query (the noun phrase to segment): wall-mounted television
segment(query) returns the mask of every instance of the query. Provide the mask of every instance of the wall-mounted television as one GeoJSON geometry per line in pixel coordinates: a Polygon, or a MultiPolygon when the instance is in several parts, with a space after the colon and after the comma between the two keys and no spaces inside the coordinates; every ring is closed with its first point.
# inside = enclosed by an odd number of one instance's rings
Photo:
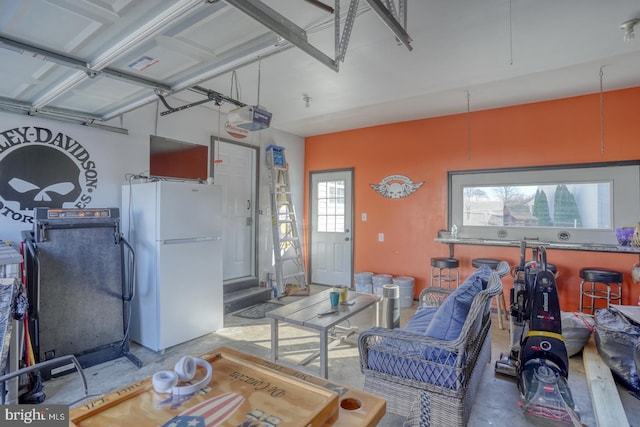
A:
{"type": "Polygon", "coordinates": [[[152,135],[150,138],[150,176],[168,178],[183,179],[206,180],[208,176],[209,160],[209,146],[171,139],[152,135]]]}

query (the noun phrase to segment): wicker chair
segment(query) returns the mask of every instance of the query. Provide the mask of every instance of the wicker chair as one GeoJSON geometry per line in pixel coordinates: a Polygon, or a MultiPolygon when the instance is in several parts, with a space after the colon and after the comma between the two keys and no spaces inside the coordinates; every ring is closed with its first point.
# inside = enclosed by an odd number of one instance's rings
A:
{"type": "MultiPolygon", "coordinates": [[[[364,377],[364,391],[386,398],[388,411],[405,417],[414,410],[416,405],[429,405],[419,409],[424,414],[428,414],[431,426],[464,426],[468,420],[472,404],[483,372],[491,357],[490,317],[491,299],[502,291],[501,277],[509,273],[509,265],[503,261],[496,270],[490,273],[486,288],[475,295],[458,339],[448,341],[401,329],[389,329],[374,327],[363,331],[359,336],[360,367],[364,377]]],[[[453,290],[433,288],[424,289],[420,296],[420,305],[440,304],[453,290]]],[[[420,425],[430,425],[423,420],[420,425]]]]}

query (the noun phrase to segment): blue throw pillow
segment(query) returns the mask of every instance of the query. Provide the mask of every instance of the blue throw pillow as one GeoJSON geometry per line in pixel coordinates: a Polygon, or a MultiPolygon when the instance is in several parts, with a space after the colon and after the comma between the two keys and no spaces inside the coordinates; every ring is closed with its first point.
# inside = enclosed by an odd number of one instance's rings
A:
{"type": "Polygon", "coordinates": [[[405,331],[419,334],[424,335],[426,331],[428,326],[432,320],[438,307],[426,306],[420,306],[406,325],[404,329],[405,331]]]}
{"type": "Polygon", "coordinates": [[[477,293],[486,288],[491,271],[490,266],[483,265],[465,279],[463,284],[452,292],[443,302],[434,315],[427,329],[425,334],[431,337],[450,341],[458,338],[460,334],[465,321],[473,299],[477,293]]]}

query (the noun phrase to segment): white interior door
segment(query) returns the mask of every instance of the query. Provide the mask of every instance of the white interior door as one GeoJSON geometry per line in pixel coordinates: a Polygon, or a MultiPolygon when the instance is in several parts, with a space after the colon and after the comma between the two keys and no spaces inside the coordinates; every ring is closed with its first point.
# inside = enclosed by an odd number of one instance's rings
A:
{"type": "Polygon", "coordinates": [[[310,266],[312,283],[331,285],[350,285],[352,276],[353,244],[352,234],[353,224],[352,170],[312,173],[311,178],[311,209],[310,213],[311,229],[311,235],[310,266]]]}
{"type": "Polygon", "coordinates": [[[255,183],[257,154],[255,148],[216,140],[213,145],[214,149],[213,177],[216,185],[221,185],[223,189],[222,204],[223,232],[223,279],[226,280],[255,275],[255,211],[256,187],[255,183]]]}

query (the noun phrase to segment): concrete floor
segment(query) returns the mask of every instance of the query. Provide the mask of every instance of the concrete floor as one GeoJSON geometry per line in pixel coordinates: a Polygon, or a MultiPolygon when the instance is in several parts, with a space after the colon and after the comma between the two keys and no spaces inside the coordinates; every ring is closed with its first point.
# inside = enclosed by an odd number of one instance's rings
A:
{"type": "MultiPolygon", "coordinates": [[[[132,343],[132,351],[144,364],[138,369],[125,357],[85,369],[91,399],[152,375],[159,370],[172,368],[177,360],[185,354],[198,355],[224,345],[267,359],[270,357],[270,325],[268,319],[250,320],[227,314],[224,329],[158,353],[132,343]]],[[[535,426],[550,425],[543,420],[526,418],[518,406],[519,395],[516,384],[512,379],[494,373],[494,363],[501,352],[508,349],[508,331],[499,329],[494,313],[492,328],[492,360],[485,370],[480,388],[474,404],[468,426],[535,426]]],[[[337,383],[360,389],[364,386],[359,367],[356,333],[341,344],[329,352],[329,379],[337,383]]],[[[280,357],[294,363],[303,359],[316,349],[319,341],[317,334],[282,323],[280,327],[281,351],[280,357]]],[[[596,426],[594,418],[581,355],[570,358],[569,384],[584,426],[596,426]]],[[[45,382],[46,403],[74,405],[85,401],[79,376],[74,373],[45,382]]],[[[627,416],[632,426],[640,426],[640,402],[619,385],[619,390],[627,416]]],[[[351,318],[350,325],[363,329],[373,324],[375,316],[372,308],[351,318]]],[[[401,426],[404,418],[388,413],[378,426],[385,427],[401,426]]],[[[401,309],[401,326],[404,326],[415,310],[415,306],[401,309]]],[[[306,367],[318,376],[319,366],[317,358],[306,367]]],[[[285,297],[279,301],[286,303],[301,297],[285,297]]],[[[312,292],[325,288],[312,285],[312,292]]]]}

